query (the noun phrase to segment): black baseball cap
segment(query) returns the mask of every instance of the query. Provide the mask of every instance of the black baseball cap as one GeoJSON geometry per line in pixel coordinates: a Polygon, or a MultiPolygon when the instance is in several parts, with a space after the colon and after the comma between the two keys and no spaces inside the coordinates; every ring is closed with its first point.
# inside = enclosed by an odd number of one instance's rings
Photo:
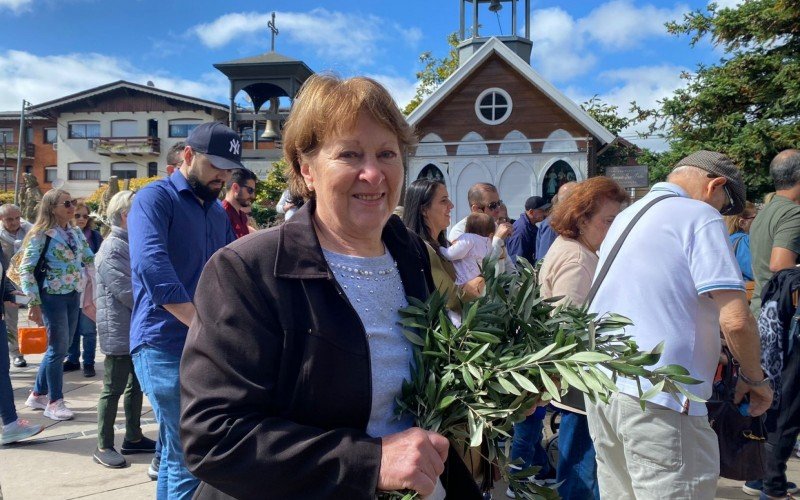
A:
{"type": "Polygon", "coordinates": [[[532,210],[546,210],[551,207],[551,203],[545,201],[543,197],[537,196],[531,196],[526,200],[525,205],[525,211],[532,210]]]}
{"type": "Polygon", "coordinates": [[[220,122],[208,122],[195,127],[188,136],[186,143],[192,150],[202,153],[210,159],[214,167],[227,170],[247,168],[241,162],[241,150],[242,144],[241,137],[234,131],[220,122]]]}

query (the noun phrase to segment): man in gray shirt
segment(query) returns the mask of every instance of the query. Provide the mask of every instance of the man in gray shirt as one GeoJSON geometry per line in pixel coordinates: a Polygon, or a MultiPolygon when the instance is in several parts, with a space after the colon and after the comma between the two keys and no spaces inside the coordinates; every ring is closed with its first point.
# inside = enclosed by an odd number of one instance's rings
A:
{"type": "MultiPolygon", "coordinates": [[[[21,219],[21,211],[18,206],[11,204],[0,205],[0,246],[2,250],[2,268],[7,270],[11,258],[20,248],[22,241],[32,226],[30,223],[21,219]]],[[[9,346],[9,354],[13,359],[13,366],[18,367],[27,367],[27,362],[19,351],[17,339],[18,315],[15,310],[6,315],[7,334],[9,346]]]]}

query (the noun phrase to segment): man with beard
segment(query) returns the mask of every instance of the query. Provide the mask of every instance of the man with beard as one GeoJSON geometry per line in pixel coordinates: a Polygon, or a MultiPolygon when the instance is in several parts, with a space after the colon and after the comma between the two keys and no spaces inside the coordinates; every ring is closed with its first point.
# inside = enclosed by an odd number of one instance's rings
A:
{"type": "Polygon", "coordinates": [[[239,169],[233,171],[230,179],[227,184],[228,190],[222,204],[230,220],[232,227],[237,239],[249,234],[248,219],[248,213],[245,213],[245,209],[251,206],[255,196],[255,190],[257,178],[254,172],[247,169],[239,169]]]}
{"type": "Polygon", "coordinates": [[[196,312],[192,301],[202,269],[213,253],[235,239],[229,219],[217,198],[224,184],[230,179],[232,170],[245,168],[241,163],[241,139],[234,131],[220,123],[204,123],[193,130],[187,138],[183,165],[170,176],[152,183],[136,193],[128,220],[134,302],[132,314],[130,347],[135,371],[143,391],[151,402],[159,427],[162,455],[158,477],[157,499],[190,499],[199,482],[187,471],[179,436],[180,399],[179,364],[189,326],[196,312]]]}

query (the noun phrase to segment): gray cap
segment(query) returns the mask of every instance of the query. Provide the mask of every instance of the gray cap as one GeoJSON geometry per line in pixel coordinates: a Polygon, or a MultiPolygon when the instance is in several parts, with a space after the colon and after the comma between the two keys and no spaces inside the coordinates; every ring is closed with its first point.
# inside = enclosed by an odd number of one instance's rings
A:
{"type": "Polygon", "coordinates": [[[729,158],[721,153],[705,150],[701,150],[689,155],[676,163],[675,168],[682,166],[692,166],[706,171],[718,177],[723,177],[727,179],[727,185],[733,201],[733,208],[729,212],[723,215],[735,215],[741,213],[744,208],[746,197],[745,187],[739,170],[729,158]]]}

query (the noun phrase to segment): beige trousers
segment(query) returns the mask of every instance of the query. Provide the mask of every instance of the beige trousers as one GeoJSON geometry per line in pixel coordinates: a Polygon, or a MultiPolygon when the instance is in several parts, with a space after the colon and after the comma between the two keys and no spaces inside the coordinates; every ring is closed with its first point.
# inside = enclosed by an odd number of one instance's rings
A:
{"type": "Polygon", "coordinates": [[[680,499],[702,500],[714,499],[719,475],[719,452],[716,434],[710,427],[706,416],[689,416],[647,401],[643,412],[637,398],[618,393],[611,396],[609,404],[586,402],[589,428],[596,452],[600,498],[613,500],[680,499]]]}

